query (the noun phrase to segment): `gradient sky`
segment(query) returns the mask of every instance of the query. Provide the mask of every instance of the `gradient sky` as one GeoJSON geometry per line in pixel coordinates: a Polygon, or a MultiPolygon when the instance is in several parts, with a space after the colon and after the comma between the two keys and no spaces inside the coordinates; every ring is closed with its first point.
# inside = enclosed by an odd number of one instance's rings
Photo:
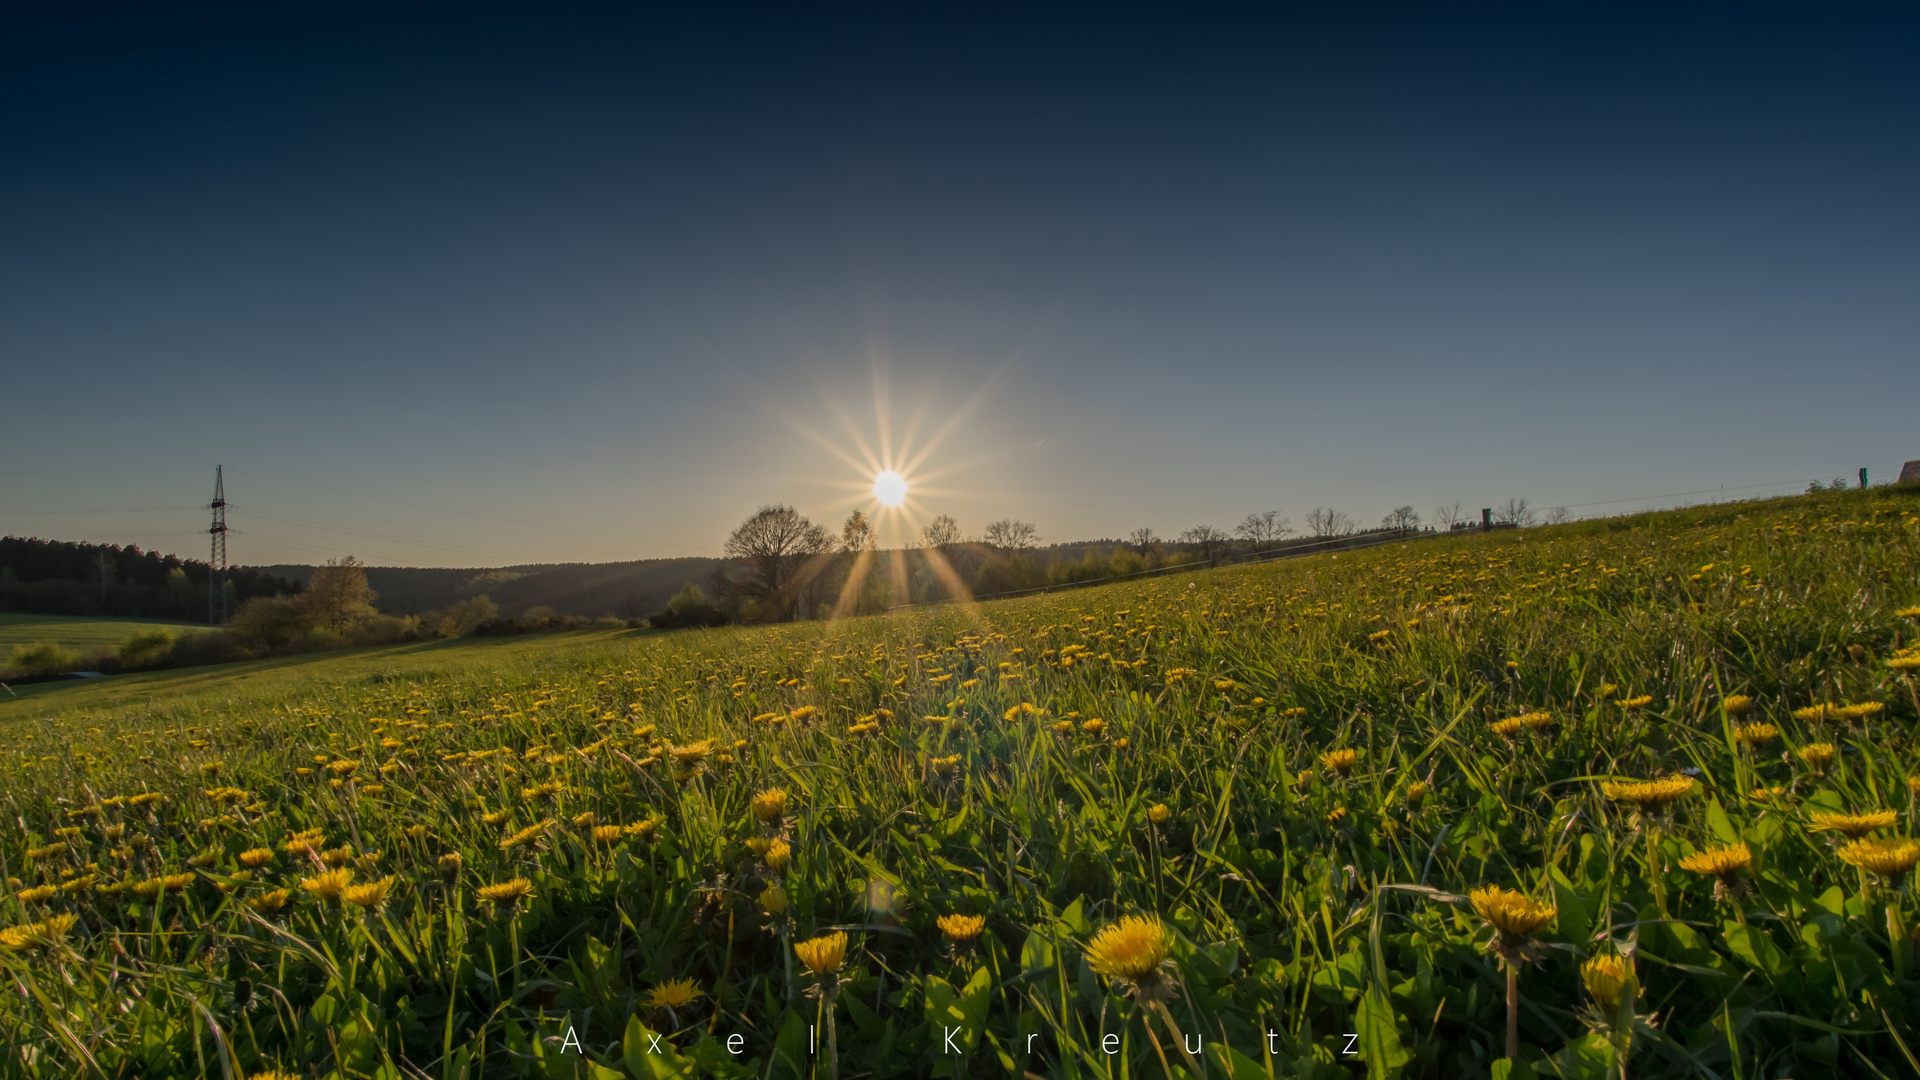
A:
{"type": "Polygon", "coordinates": [[[214,463],[227,465],[236,563],[310,562],[351,552],[374,564],[472,566],[717,553],[729,528],[764,502],[787,502],[833,526],[861,499],[863,446],[913,460],[918,514],[952,513],[969,532],[1002,515],[1031,519],[1048,541],[1120,535],[1334,505],[1367,522],[1401,503],[1489,505],[1515,495],[1588,512],[1790,488],[1867,467],[1883,479],[1920,453],[1920,16],[1913,7],[1523,5],[1460,13],[1323,3],[1236,21],[1193,9],[953,5],[945,14],[833,6],[625,8],[93,5],[8,4],[0,34],[0,532],[128,543],[201,556],[214,463]]]}

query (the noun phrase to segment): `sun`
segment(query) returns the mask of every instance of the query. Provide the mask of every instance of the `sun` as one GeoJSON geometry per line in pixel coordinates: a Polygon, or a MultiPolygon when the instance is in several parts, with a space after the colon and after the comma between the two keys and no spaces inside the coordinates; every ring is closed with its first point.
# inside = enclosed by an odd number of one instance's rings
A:
{"type": "Polygon", "coordinates": [[[873,484],[873,494],[882,504],[890,508],[898,508],[904,503],[908,490],[906,480],[899,472],[890,469],[880,472],[875,478],[873,484]]]}

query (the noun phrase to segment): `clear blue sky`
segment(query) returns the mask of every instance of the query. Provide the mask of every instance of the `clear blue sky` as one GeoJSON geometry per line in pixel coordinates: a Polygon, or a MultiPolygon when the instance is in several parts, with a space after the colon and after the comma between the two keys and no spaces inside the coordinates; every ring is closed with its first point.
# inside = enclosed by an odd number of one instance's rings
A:
{"type": "Polygon", "coordinates": [[[716,553],[730,527],[765,502],[787,502],[832,525],[859,501],[861,442],[919,451],[913,509],[954,515],[969,532],[1002,515],[1029,519],[1052,541],[1124,534],[1331,504],[1369,522],[1399,503],[1488,505],[1514,495],[1594,513],[1645,496],[1891,471],[1920,453],[1920,17],[1911,6],[1519,4],[1470,14],[1349,4],[1294,6],[1239,21],[1194,9],[951,5],[943,15],[827,6],[444,7],[96,5],[8,4],[0,33],[0,532],[124,542],[201,556],[213,464],[228,465],[235,561],[260,564],[347,554],[396,565],[485,565],[716,553]]]}

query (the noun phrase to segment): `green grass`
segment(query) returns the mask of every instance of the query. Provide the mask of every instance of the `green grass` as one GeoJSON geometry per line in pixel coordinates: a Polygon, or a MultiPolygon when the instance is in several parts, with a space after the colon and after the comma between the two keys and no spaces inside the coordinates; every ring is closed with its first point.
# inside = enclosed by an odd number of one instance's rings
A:
{"type": "Polygon", "coordinates": [[[205,628],[202,624],[109,617],[100,618],[0,612],[0,662],[17,646],[45,641],[84,651],[97,647],[116,648],[135,635],[158,627],[170,629],[177,634],[205,628]]]}
{"type": "Polygon", "coordinates": [[[608,633],[422,645],[137,676],[0,705],[1,868],[27,896],[0,900],[7,995],[0,999],[0,1075],[616,1076],[1524,1076],[1871,1076],[1908,1070],[1920,1008],[1906,881],[1851,866],[1816,814],[1891,810],[1892,825],[1863,824],[1885,842],[1913,831],[1920,525],[1914,494],[1882,489],[1423,542],[1038,597],[820,624],[647,635],[608,633]],[[1530,939],[1494,939],[1465,895],[1495,884],[1554,909],[1530,939]],[[1582,964],[1630,951],[1636,986],[1603,1011],[1582,981],[1582,964]],[[1691,778],[1676,803],[1636,813],[1608,783],[1691,778]],[[1752,859],[1724,885],[1681,864],[1700,849],[1740,843],[1752,859]],[[1135,943],[1153,967],[1129,971],[1105,930],[1138,913],[1163,921],[1135,943]],[[825,979],[807,973],[794,944],[845,932],[845,965],[825,979]],[[326,862],[386,889],[327,900],[326,862]],[[983,915],[978,941],[948,941],[938,918],[983,915]],[[484,900],[483,887],[524,878],[532,895],[514,905],[484,900]],[[1511,956],[1519,1063],[1506,1065],[1509,984],[1511,956]],[[751,800],[773,788],[786,806],[762,819],[751,800]],[[273,851],[242,880],[242,852],[273,851]],[[1807,709],[1859,705],[1844,720],[1807,709]],[[678,978],[701,995],[673,1005],[678,978]]]}

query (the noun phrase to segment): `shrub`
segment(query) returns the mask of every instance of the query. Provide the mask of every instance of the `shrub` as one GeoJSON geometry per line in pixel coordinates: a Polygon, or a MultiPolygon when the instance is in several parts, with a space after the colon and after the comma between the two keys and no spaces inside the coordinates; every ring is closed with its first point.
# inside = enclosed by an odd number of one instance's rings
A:
{"type": "Polygon", "coordinates": [[[15,646],[9,665],[11,671],[22,674],[55,674],[75,670],[81,663],[81,655],[76,651],[52,642],[35,642],[28,644],[15,646]]]}
{"type": "Polygon", "coordinates": [[[654,616],[649,620],[653,626],[664,629],[717,626],[722,625],[729,621],[727,615],[709,603],[703,591],[696,584],[688,583],[670,600],[665,611],[654,616]]]}
{"type": "Polygon", "coordinates": [[[245,651],[239,641],[231,634],[224,631],[201,631],[184,635],[175,641],[167,656],[167,663],[173,666],[192,666],[230,662],[244,658],[245,651]]]}
{"type": "Polygon", "coordinates": [[[117,653],[121,664],[125,668],[159,667],[166,663],[175,641],[174,634],[162,628],[138,633],[124,642],[117,653]]]}

